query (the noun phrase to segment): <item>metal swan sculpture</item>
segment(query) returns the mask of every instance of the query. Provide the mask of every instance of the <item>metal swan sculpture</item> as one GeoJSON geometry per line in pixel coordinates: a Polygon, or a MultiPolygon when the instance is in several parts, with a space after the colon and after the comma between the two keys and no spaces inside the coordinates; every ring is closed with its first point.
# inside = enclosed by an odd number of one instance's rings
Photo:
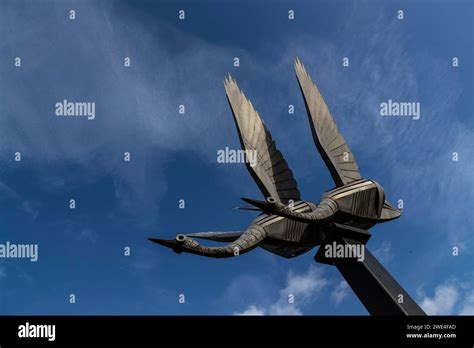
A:
{"type": "Polygon", "coordinates": [[[298,58],[294,65],[298,82],[305,104],[314,141],[321,156],[328,168],[336,186],[323,194],[318,204],[301,199],[293,173],[275,144],[270,133],[251,103],[230,76],[225,78],[224,84],[227,96],[238,131],[242,149],[249,151],[255,151],[257,155],[256,165],[246,165],[249,171],[266,199],[262,201],[242,198],[253,206],[239,208],[249,210],[258,210],[262,213],[254,219],[245,231],[237,232],[206,232],[177,235],[176,240],[168,240],[149,238],[149,240],[170,248],[179,253],[186,252],[214,258],[235,257],[258,247],[283,257],[290,258],[300,255],[323,243],[330,230],[330,225],[336,223],[364,229],[399,217],[402,213],[393,207],[386,199],[382,186],[373,180],[361,178],[355,158],[339,131],[323,98],[298,58]],[[225,246],[217,247],[205,246],[198,243],[195,238],[227,243],[225,246]]]}

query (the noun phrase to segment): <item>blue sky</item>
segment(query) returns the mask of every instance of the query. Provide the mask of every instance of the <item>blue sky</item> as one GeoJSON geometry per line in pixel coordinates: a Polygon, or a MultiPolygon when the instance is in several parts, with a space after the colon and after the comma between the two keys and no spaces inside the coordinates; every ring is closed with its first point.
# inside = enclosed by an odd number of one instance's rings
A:
{"type": "Polygon", "coordinates": [[[315,250],[289,261],[259,249],[238,258],[215,260],[186,254],[178,255],[146,240],[149,236],[171,238],[180,232],[242,230],[255,214],[231,210],[244,197],[262,198],[243,164],[218,164],[217,150],[240,145],[223,86],[224,74],[231,73],[259,112],[295,174],[303,199],[318,201],[322,192],[334,185],[314,145],[292,65],[294,57],[299,56],[323,94],[342,134],[355,154],[362,176],[381,182],[391,202],[405,201],[402,218],[374,228],[368,245],[386,267],[427,312],[435,314],[474,314],[473,252],[474,148],[472,103],[473,87],[473,5],[468,1],[276,1],[93,1],[0,1],[0,161],[1,242],[39,244],[39,260],[0,259],[0,314],[299,314],[368,314],[334,268],[313,263],[315,250]],[[421,119],[380,117],[379,104],[389,99],[421,103],[421,119]],[[63,100],[96,102],[96,119],[55,117],[54,104],[63,100]],[[286,302],[287,293],[295,293],[296,303],[286,302]],[[178,10],[186,10],[186,20],[178,21],[178,10]],[[131,57],[131,67],[123,67],[123,57],[131,57]],[[123,162],[123,152],[131,152],[131,162],[123,162]],[[288,9],[295,10],[295,20],[288,21],[288,9]],[[342,57],[350,58],[350,67],[342,67],[342,57]],[[69,20],[68,10],[76,10],[76,20],[69,20]],[[14,57],[21,57],[22,67],[14,67],[14,57]],[[177,114],[180,103],[187,107],[184,115],[177,114]],[[22,153],[22,162],[13,161],[17,150],[22,153]],[[240,68],[233,67],[233,57],[240,57],[240,68]],[[452,68],[452,57],[459,57],[459,67],[452,68]],[[295,115],[288,115],[288,104],[295,105],[295,115]],[[69,209],[69,199],[76,199],[76,210],[69,209]],[[397,10],[404,10],[404,20],[397,20],[397,10]],[[186,209],[178,209],[179,199],[185,199],[186,209]],[[69,294],[76,294],[76,304],[69,303],[69,294]],[[452,152],[459,152],[459,161],[452,161],[452,152]],[[452,256],[452,247],[459,247],[459,256],[452,256]],[[185,304],[178,303],[179,294],[185,294],[185,304]],[[128,245],[132,255],[123,256],[128,245]]]}

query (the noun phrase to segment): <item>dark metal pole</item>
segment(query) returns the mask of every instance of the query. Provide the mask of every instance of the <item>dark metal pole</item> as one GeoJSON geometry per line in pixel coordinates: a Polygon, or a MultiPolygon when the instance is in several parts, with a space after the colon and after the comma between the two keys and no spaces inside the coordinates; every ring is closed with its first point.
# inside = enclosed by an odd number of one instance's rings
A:
{"type": "Polygon", "coordinates": [[[363,230],[356,231],[353,227],[349,227],[335,224],[336,232],[330,234],[336,237],[328,239],[326,244],[321,245],[315,257],[317,262],[335,265],[365,307],[371,315],[400,315],[404,316],[413,315],[421,316],[426,314],[411,297],[379,262],[365,246],[368,232],[363,230]],[[356,258],[340,258],[334,257],[329,259],[324,256],[325,245],[329,244],[334,242],[343,246],[348,245],[360,244],[364,245],[364,260],[359,262],[356,258]],[[358,233],[365,241],[353,239],[358,233]],[[350,234],[351,239],[343,237],[350,234]]]}

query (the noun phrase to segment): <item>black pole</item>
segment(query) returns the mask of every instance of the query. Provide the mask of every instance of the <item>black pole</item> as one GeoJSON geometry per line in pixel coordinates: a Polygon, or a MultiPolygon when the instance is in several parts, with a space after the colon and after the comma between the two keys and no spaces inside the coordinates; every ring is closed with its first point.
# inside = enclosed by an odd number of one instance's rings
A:
{"type": "Polygon", "coordinates": [[[335,265],[359,299],[371,315],[400,315],[404,316],[415,315],[421,316],[426,314],[385,268],[379,262],[365,246],[365,243],[370,235],[367,231],[341,225],[334,224],[332,233],[329,234],[335,238],[328,238],[325,244],[321,245],[315,257],[317,262],[335,265]],[[334,247],[334,242],[342,247],[360,245],[364,250],[364,257],[362,261],[354,257],[336,257],[328,258],[324,255],[326,250],[325,246],[329,244],[334,247]],[[359,234],[362,238],[356,238],[359,234]],[[345,236],[350,236],[350,239],[343,236],[345,236]]]}

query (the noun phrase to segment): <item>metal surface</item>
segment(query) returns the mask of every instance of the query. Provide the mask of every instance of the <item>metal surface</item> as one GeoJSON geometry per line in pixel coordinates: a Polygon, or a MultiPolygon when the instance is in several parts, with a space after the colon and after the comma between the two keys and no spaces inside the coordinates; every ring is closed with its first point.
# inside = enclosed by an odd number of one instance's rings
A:
{"type": "Polygon", "coordinates": [[[312,81],[299,59],[295,60],[295,68],[298,81],[304,100],[311,127],[313,138],[320,154],[327,166],[337,186],[343,186],[353,181],[361,179],[357,164],[353,155],[346,143],[343,137],[338,131],[337,127],[321,94],[316,86],[312,81]]]}

